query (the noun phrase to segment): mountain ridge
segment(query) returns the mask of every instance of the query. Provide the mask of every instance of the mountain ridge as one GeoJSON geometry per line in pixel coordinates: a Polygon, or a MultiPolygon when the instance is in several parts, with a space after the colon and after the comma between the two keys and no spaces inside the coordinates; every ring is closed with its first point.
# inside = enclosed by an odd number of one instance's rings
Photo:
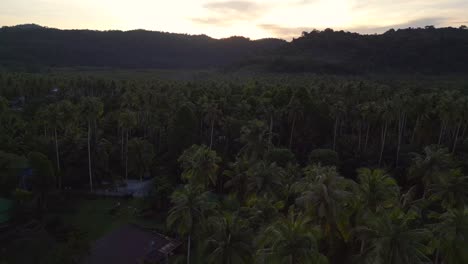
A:
{"type": "Polygon", "coordinates": [[[243,68],[253,68],[271,72],[301,72],[358,74],[372,72],[384,73],[389,72],[423,73],[434,74],[449,72],[468,73],[468,31],[466,27],[454,28],[437,28],[431,27],[390,30],[382,34],[366,35],[329,29],[306,32],[289,42],[280,39],[270,38],[255,40],[239,36],[220,39],[215,39],[205,35],[195,35],[142,30],[121,31],[117,30],[102,31],[86,30],[65,30],[43,27],[36,24],[27,24],[0,28],[0,64],[4,67],[18,67],[34,65],[49,67],[67,67],[74,66],[128,68],[185,69],[206,69],[211,68],[237,70],[243,68]]]}

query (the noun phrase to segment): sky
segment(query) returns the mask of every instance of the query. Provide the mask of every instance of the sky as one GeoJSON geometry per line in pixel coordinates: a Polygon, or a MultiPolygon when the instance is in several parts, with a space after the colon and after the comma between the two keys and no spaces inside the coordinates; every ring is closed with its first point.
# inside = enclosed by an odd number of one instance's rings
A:
{"type": "Polygon", "coordinates": [[[267,0],[148,0],[0,0],[0,26],[34,23],[44,26],[63,29],[126,30],[140,29],[191,34],[205,34],[212,37],[221,38],[232,36],[244,36],[253,39],[272,37],[287,39],[300,36],[303,31],[330,28],[368,34],[381,33],[391,28],[423,27],[427,25],[433,25],[437,27],[468,25],[468,0],[267,0]]]}

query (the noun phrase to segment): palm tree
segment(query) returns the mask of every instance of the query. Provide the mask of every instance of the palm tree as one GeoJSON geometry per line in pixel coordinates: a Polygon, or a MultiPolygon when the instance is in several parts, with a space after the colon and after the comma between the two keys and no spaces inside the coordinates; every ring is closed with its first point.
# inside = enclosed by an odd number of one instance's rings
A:
{"type": "Polygon", "coordinates": [[[382,162],[386,141],[388,129],[388,127],[393,117],[393,112],[391,103],[388,101],[384,101],[380,107],[379,111],[381,120],[382,121],[381,134],[381,146],[378,164],[380,166],[382,162]]]}
{"type": "Polygon", "coordinates": [[[440,122],[440,131],[437,145],[441,145],[443,142],[444,136],[448,127],[450,122],[453,118],[452,114],[456,112],[452,110],[453,106],[454,108],[453,103],[457,97],[453,94],[455,93],[451,91],[444,91],[443,93],[439,94],[435,108],[434,112],[438,115],[440,122]]]}
{"type": "Polygon", "coordinates": [[[102,116],[103,112],[103,105],[99,98],[93,97],[86,97],[81,100],[80,106],[81,114],[87,123],[88,137],[87,141],[88,153],[88,164],[89,176],[90,190],[93,191],[92,167],[91,160],[91,124],[95,122],[102,116]]]}
{"type": "Polygon", "coordinates": [[[284,170],[275,163],[269,163],[264,161],[260,161],[253,165],[247,172],[248,176],[248,182],[247,187],[248,191],[252,193],[272,195],[275,196],[277,191],[281,185],[284,177],[284,170]]]}
{"type": "Polygon", "coordinates": [[[187,184],[181,188],[176,190],[171,196],[171,202],[173,206],[169,211],[167,219],[167,224],[169,228],[174,230],[183,235],[187,235],[187,263],[189,264],[190,260],[191,238],[196,228],[206,217],[208,212],[217,205],[211,200],[210,200],[208,192],[203,192],[201,186],[194,186],[187,184]]]}
{"type": "Polygon", "coordinates": [[[146,140],[139,138],[135,138],[129,141],[129,147],[135,171],[136,171],[141,182],[145,173],[148,172],[155,156],[153,146],[151,143],[146,140]]]}
{"type": "Polygon", "coordinates": [[[289,148],[291,149],[292,147],[294,132],[296,125],[297,120],[301,118],[303,114],[304,110],[304,107],[296,92],[295,92],[291,98],[289,103],[287,107],[288,115],[289,120],[291,120],[291,128],[289,140],[289,148]]]}
{"type": "Polygon", "coordinates": [[[95,167],[99,170],[100,170],[100,175],[103,175],[104,177],[109,176],[111,175],[110,168],[110,157],[112,152],[113,146],[111,142],[104,138],[101,138],[97,144],[96,148],[98,149],[96,151],[97,159],[95,167]]]}
{"type": "Polygon", "coordinates": [[[456,169],[447,174],[440,178],[438,182],[430,185],[428,189],[429,199],[433,201],[440,201],[443,207],[447,209],[454,208],[463,209],[466,204],[468,204],[468,176],[463,175],[460,169],[456,169]]]}
{"type": "Polygon", "coordinates": [[[340,100],[337,101],[337,102],[333,104],[331,111],[331,114],[334,120],[333,142],[333,146],[332,148],[335,152],[336,148],[337,139],[339,124],[340,126],[340,121],[342,117],[346,111],[344,103],[340,100]]]}
{"type": "Polygon", "coordinates": [[[190,182],[190,183],[204,186],[205,188],[208,187],[209,183],[215,185],[217,180],[217,176],[219,165],[218,165],[221,161],[216,152],[210,149],[204,145],[193,145],[193,146],[185,150],[178,160],[184,170],[182,177],[190,182]]]}
{"type": "Polygon", "coordinates": [[[453,165],[453,161],[451,156],[446,148],[442,148],[436,145],[432,145],[424,148],[424,155],[414,154],[413,163],[409,169],[409,174],[410,178],[417,179],[421,181],[425,188],[424,195],[425,196],[429,185],[434,183],[438,183],[442,177],[448,173],[453,165]]]}
{"type": "Polygon", "coordinates": [[[359,195],[360,203],[363,208],[369,208],[374,214],[378,208],[392,206],[396,204],[399,194],[399,188],[396,182],[392,177],[388,175],[381,169],[376,169],[362,168],[358,170],[358,177],[359,181],[358,190],[359,195]]]}
{"type": "Polygon", "coordinates": [[[47,157],[41,153],[37,152],[30,152],[28,155],[28,160],[33,172],[33,175],[31,180],[32,184],[32,191],[36,198],[39,212],[41,215],[46,206],[47,198],[48,194],[54,189],[55,181],[55,177],[53,167],[51,163],[47,157]]]}
{"type": "Polygon", "coordinates": [[[451,154],[455,153],[461,130],[462,124],[467,121],[468,115],[468,100],[466,96],[461,96],[463,97],[458,97],[458,98],[454,103],[452,107],[453,107],[453,117],[455,124],[456,122],[456,127],[454,135],[452,150],[451,154]]]}
{"type": "Polygon", "coordinates": [[[239,264],[245,263],[246,264],[252,262],[252,231],[245,220],[234,214],[226,213],[221,216],[209,219],[209,235],[205,242],[205,250],[207,258],[207,263],[239,264]]]}
{"type": "Polygon", "coordinates": [[[210,127],[210,141],[209,148],[212,149],[213,143],[213,139],[215,122],[219,119],[221,115],[221,111],[219,109],[218,103],[214,102],[207,102],[202,105],[203,110],[204,108],[205,117],[205,121],[209,123],[210,127]]]}
{"type": "Polygon", "coordinates": [[[249,162],[244,158],[240,157],[235,162],[230,164],[230,170],[225,170],[223,174],[229,179],[224,183],[224,187],[235,191],[240,202],[242,203],[244,200],[247,192],[248,176],[249,162]]]}
{"type": "Polygon", "coordinates": [[[351,198],[353,185],[351,181],[339,176],[335,167],[323,167],[319,165],[312,165],[305,168],[305,177],[296,183],[294,187],[299,196],[295,201],[299,206],[303,207],[313,216],[318,219],[325,236],[326,235],[331,251],[335,236],[340,236],[338,229],[338,224],[343,221],[347,216],[351,202],[349,198],[351,198]]]}
{"type": "Polygon", "coordinates": [[[407,95],[407,91],[403,91],[394,96],[392,104],[393,104],[393,108],[396,113],[398,124],[398,135],[397,144],[396,157],[395,166],[398,167],[400,153],[401,145],[402,144],[405,130],[407,121],[407,114],[408,110],[407,109],[410,104],[409,103],[408,97],[407,95]]]}
{"type": "Polygon", "coordinates": [[[319,231],[312,225],[311,219],[299,213],[295,212],[293,207],[291,207],[287,216],[280,219],[265,229],[259,237],[258,242],[260,248],[257,252],[257,261],[261,263],[287,263],[291,264],[302,263],[327,263],[326,257],[320,254],[318,248],[319,231]]]}
{"type": "Polygon", "coordinates": [[[241,215],[249,221],[251,227],[255,230],[260,229],[270,224],[276,220],[280,214],[280,210],[284,209],[285,205],[283,201],[279,200],[274,200],[270,197],[252,194],[247,197],[245,204],[245,207],[241,207],[239,210],[239,214],[241,215]]]}
{"type": "Polygon", "coordinates": [[[277,111],[273,103],[272,97],[271,99],[269,95],[264,94],[263,96],[259,98],[259,114],[263,116],[267,120],[269,120],[268,139],[268,148],[272,147],[273,143],[272,144],[273,136],[273,131],[275,115],[277,114],[277,111]]]}
{"type": "Polygon", "coordinates": [[[439,216],[439,222],[435,224],[431,225],[434,235],[434,239],[433,243],[436,249],[434,264],[442,263],[447,264],[468,263],[468,253],[465,248],[468,248],[468,209],[461,209],[451,210],[451,209],[439,216]]]}
{"type": "Polygon", "coordinates": [[[59,175],[58,180],[58,186],[60,190],[62,185],[62,180],[60,172],[60,160],[58,140],[57,131],[58,127],[66,133],[70,131],[70,126],[74,123],[76,115],[76,110],[74,105],[70,101],[66,100],[62,100],[55,105],[48,111],[50,115],[56,116],[51,121],[55,123],[53,126],[54,128],[55,145],[57,165],[57,171],[59,175]],[[55,113],[51,113],[52,110],[55,113]]]}
{"type": "Polygon", "coordinates": [[[121,155],[122,163],[124,160],[125,168],[125,179],[128,179],[128,150],[129,134],[131,130],[132,129],[137,125],[137,121],[135,112],[128,110],[124,110],[120,113],[118,122],[120,127],[122,131],[121,136],[121,155]],[[125,137],[124,139],[124,135],[125,133],[125,137]],[[125,150],[124,148],[125,145],[125,150]]]}
{"type": "Polygon", "coordinates": [[[240,142],[246,145],[238,152],[248,157],[249,161],[253,164],[258,158],[263,156],[268,147],[267,130],[266,125],[263,121],[257,120],[250,120],[247,125],[241,128],[241,133],[240,142]]]}
{"type": "Polygon", "coordinates": [[[426,256],[430,253],[430,249],[426,246],[431,237],[429,230],[422,228],[413,228],[411,222],[412,217],[401,212],[397,209],[391,213],[385,214],[381,214],[378,216],[368,217],[365,226],[357,227],[355,232],[357,236],[362,242],[363,247],[360,254],[361,261],[358,263],[381,264],[406,264],[429,263],[430,259],[426,256]]]}

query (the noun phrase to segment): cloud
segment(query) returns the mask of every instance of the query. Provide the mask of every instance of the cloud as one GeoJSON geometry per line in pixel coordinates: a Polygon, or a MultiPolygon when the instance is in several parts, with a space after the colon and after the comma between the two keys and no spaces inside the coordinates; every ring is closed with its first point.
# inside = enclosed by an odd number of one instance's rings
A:
{"type": "Polygon", "coordinates": [[[219,12],[219,11],[224,12],[249,12],[258,10],[261,6],[258,4],[254,2],[250,1],[225,1],[221,2],[217,1],[218,2],[211,2],[204,5],[204,8],[214,11],[219,12]]]}
{"type": "MultiPolygon", "coordinates": [[[[357,32],[363,34],[368,34],[383,33],[387,31],[392,28],[395,29],[402,29],[411,27],[415,28],[429,26],[429,25],[440,26],[444,24],[448,19],[444,17],[427,17],[409,21],[404,23],[382,26],[359,26],[348,28],[343,28],[343,30],[353,32],[357,32]]],[[[315,29],[314,28],[308,27],[285,27],[280,25],[274,24],[261,24],[257,26],[264,30],[277,37],[289,40],[301,36],[302,32],[309,32],[315,29]]],[[[341,30],[341,28],[335,28],[335,30],[341,30]]],[[[463,23],[462,21],[457,23],[463,23]]]]}
{"type": "Polygon", "coordinates": [[[259,24],[258,27],[269,32],[273,35],[277,37],[290,40],[291,39],[295,37],[299,37],[304,31],[308,32],[313,30],[313,28],[303,27],[286,27],[274,24],[259,24]]]}
{"type": "Polygon", "coordinates": [[[402,29],[411,27],[415,28],[429,26],[429,25],[438,26],[444,25],[448,18],[444,17],[427,17],[413,20],[403,23],[384,26],[358,26],[345,29],[352,32],[356,32],[366,34],[382,33],[392,28],[395,29],[402,29]]]}
{"type": "Polygon", "coordinates": [[[210,13],[202,18],[192,18],[191,20],[196,23],[203,24],[213,25],[218,26],[224,26],[232,24],[239,21],[249,21],[254,20],[258,18],[263,14],[269,10],[273,6],[270,4],[260,4],[253,1],[240,0],[238,1],[216,1],[207,3],[202,6],[210,13]]]}
{"type": "Polygon", "coordinates": [[[221,26],[229,24],[231,21],[230,19],[229,21],[220,17],[207,17],[205,18],[191,18],[191,22],[192,21],[196,23],[201,24],[216,25],[221,26]]]}
{"type": "Polygon", "coordinates": [[[307,5],[313,3],[318,2],[318,0],[299,0],[297,1],[293,4],[300,5],[307,5]]]}

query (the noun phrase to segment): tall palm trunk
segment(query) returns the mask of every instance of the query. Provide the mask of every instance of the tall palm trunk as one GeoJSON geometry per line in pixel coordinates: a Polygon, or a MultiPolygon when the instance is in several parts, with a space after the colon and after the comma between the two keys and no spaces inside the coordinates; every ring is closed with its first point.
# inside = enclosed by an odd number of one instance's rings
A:
{"type": "Polygon", "coordinates": [[[459,135],[460,130],[462,123],[462,121],[459,121],[459,122],[456,129],[454,141],[453,145],[452,154],[455,153],[456,148],[459,135]]]}
{"type": "Polygon", "coordinates": [[[462,140],[465,136],[466,130],[467,129],[467,125],[466,123],[463,127],[462,134],[461,133],[462,140]]]}
{"type": "Polygon", "coordinates": [[[362,151],[361,150],[361,145],[362,129],[362,125],[363,121],[361,119],[359,122],[358,140],[358,152],[362,151]]]}
{"type": "Polygon", "coordinates": [[[334,130],[333,145],[333,150],[336,150],[336,143],[337,133],[339,121],[338,117],[335,118],[334,130]]]}
{"type": "Polygon", "coordinates": [[[296,114],[294,114],[292,124],[290,136],[289,143],[289,149],[292,149],[292,143],[293,137],[296,121],[296,114]]]}
{"type": "Polygon", "coordinates": [[[88,138],[87,142],[88,150],[88,159],[89,175],[89,179],[91,193],[93,190],[92,171],[91,162],[91,152],[90,148],[91,134],[91,123],[92,122],[88,121],[88,138]]]}
{"type": "Polygon", "coordinates": [[[187,264],[190,264],[190,256],[191,240],[191,236],[189,233],[188,238],[188,240],[187,245],[188,243],[187,252],[187,264]]]}
{"type": "Polygon", "coordinates": [[[214,125],[214,119],[211,120],[211,125],[210,140],[210,150],[212,149],[213,141],[214,125]]]}
{"type": "Polygon", "coordinates": [[[398,124],[398,140],[397,145],[396,160],[395,164],[396,168],[398,166],[400,149],[401,149],[401,145],[406,121],[406,114],[404,113],[402,114],[400,114],[400,116],[398,124]]]}
{"type": "Polygon", "coordinates": [[[272,139],[273,123],[273,115],[271,115],[270,118],[269,134],[268,143],[268,148],[270,149],[272,145],[272,139]]]}
{"type": "Polygon", "coordinates": [[[386,120],[385,123],[383,127],[382,126],[381,140],[381,148],[379,160],[378,164],[379,166],[381,165],[384,149],[386,137],[387,131],[388,123],[386,120]]]}
{"type": "Polygon", "coordinates": [[[416,120],[414,128],[412,134],[411,139],[411,143],[413,143],[415,139],[416,132],[419,127],[420,119],[421,119],[419,115],[416,120]]]}
{"type": "Polygon", "coordinates": [[[62,185],[62,180],[60,174],[60,164],[59,151],[58,142],[57,129],[56,126],[54,130],[55,146],[56,153],[57,171],[58,175],[59,173],[58,180],[58,188],[61,189],[62,185]]]}
{"type": "Polygon", "coordinates": [[[126,131],[126,142],[125,146],[126,144],[125,157],[125,179],[128,180],[128,136],[129,138],[128,133],[128,128],[126,131]]]}
{"type": "Polygon", "coordinates": [[[124,131],[122,127],[121,136],[121,167],[124,159],[124,131]]]}
{"type": "Polygon", "coordinates": [[[369,138],[370,128],[370,124],[368,121],[367,125],[366,134],[364,146],[363,152],[365,153],[366,152],[369,138]]]}
{"type": "Polygon", "coordinates": [[[440,132],[438,141],[438,145],[440,145],[442,141],[443,136],[445,132],[446,128],[447,124],[446,126],[446,121],[442,121],[441,124],[440,132]]]}

